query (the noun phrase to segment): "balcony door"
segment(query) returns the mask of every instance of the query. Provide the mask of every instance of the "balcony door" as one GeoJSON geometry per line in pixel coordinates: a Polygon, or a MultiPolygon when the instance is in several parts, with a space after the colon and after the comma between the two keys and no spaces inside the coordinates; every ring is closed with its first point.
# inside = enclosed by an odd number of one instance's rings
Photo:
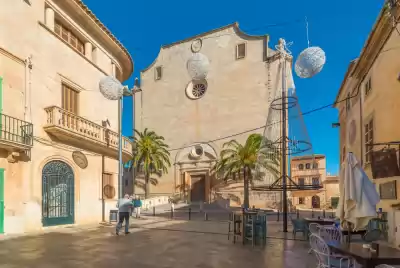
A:
{"type": "Polygon", "coordinates": [[[78,115],[79,109],[79,92],[72,88],[64,84],[62,84],[62,106],[61,108],[67,111],[67,113],[63,113],[62,120],[64,127],[72,128],[73,129],[78,130],[78,118],[75,116],[78,115]]]}
{"type": "Polygon", "coordinates": [[[320,207],[320,197],[318,196],[313,196],[312,199],[312,208],[317,209],[321,208],[320,207]]]}

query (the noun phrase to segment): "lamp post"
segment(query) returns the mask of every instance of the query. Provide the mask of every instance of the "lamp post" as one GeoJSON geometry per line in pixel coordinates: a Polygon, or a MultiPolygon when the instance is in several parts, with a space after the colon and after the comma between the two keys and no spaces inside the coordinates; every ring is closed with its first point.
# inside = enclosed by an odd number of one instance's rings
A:
{"type": "MultiPolygon", "coordinates": [[[[131,90],[132,100],[132,119],[133,123],[132,130],[132,137],[135,137],[135,94],[139,92],[142,92],[142,90],[140,86],[139,79],[135,77],[135,81],[134,86],[131,90]]],[[[135,194],[135,174],[136,176],[135,168],[132,168],[132,186],[133,194],[135,194]]]]}
{"type": "Polygon", "coordinates": [[[115,77],[107,76],[100,80],[99,85],[99,89],[101,93],[106,99],[115,101],[119,100],[118,109],[118,122],[119,120],[118,127],[119,139],[118,158],[119,162],[118,177],[119,177],[118,184],[118,197],[121,198],[123,197],[123,171],[122,148],[122,122],[123,100],[123,96],[129,96],[130,92],[127,87],[122,85],[115,77]]]}

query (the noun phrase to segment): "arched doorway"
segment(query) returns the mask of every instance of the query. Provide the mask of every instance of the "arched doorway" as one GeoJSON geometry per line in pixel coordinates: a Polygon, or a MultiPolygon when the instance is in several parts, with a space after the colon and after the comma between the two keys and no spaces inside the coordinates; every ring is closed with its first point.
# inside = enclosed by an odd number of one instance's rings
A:
{"type": "Polygon", "coordinates": [[[74,223],[74,174],[72,168],[67,163],[56,160],[48,163],[43,167],[42,174],[42,210],[43,226],[49,226],[69,224],[74,223]]]}
{"type": "Polygon", "coordinates": [[[319,210],[320,206],[320,197],[318,196],[313,196],[312,199],[312,208],[318,208],[319,210]]]}

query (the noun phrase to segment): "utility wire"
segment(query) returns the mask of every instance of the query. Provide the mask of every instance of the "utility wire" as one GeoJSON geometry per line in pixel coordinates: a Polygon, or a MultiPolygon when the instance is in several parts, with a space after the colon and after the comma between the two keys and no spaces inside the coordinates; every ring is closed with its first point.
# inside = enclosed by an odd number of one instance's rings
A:
{"type": "MultiPolygon", "coordinates": [[[[208,143],[223,140],[230,138],[231,138],[244,134],[256,131],[282,122],[283,121],[279,121],[269,124],[265,125],[251,129],[246,130],[241,132],[218,138],[204,142],[202,143],[208,143]]],[[[360,87],[358,87],[356,92],[351,96],[345,98],[336,102],[322,106],[316,108],[300,114],[298,117],[311,114],[319,111],[333,106],[339,103],[350,100],[358,95],[360,91],[360,87]]],[[[192,145],[187,145],[189,146],[185,146],[172,149],[168,150],[169,152],[179,150],[186,148],[192,147],[192,145]]]]}

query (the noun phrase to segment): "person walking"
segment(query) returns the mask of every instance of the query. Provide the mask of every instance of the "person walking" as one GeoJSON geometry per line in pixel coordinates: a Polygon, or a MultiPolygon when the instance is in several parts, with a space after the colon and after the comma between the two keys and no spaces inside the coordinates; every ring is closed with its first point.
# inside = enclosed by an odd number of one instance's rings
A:
{"type": "Polygon", "coordinates": [[[119,199],[116,206],[118,208],[119,212],[119,219],[118,223],[116,227],[116,235],[119,235],[119,232],[122,227],[123,222],[125,221],[125,234],[129,234],[129,222],[130,214],[132,207],[132,200],[130,199],[128,194],[125,194],[124,198],[119,199]]]}
{"type": "Polygon", "coordinates": [[[134,203],[134,207],[136,214],[136,218],[140,218],[141,209],[142,205],[142,202],[139,196],[135,199],[134,203]]]}
{"type": "Polygon", "coordinates": [[[133,218],[135,211],[134,205],[135,203],[136,197],[132,195],[131,194],[130,199],[132,202],[132,206],[130,216],[132,216],[133,218]]]}

